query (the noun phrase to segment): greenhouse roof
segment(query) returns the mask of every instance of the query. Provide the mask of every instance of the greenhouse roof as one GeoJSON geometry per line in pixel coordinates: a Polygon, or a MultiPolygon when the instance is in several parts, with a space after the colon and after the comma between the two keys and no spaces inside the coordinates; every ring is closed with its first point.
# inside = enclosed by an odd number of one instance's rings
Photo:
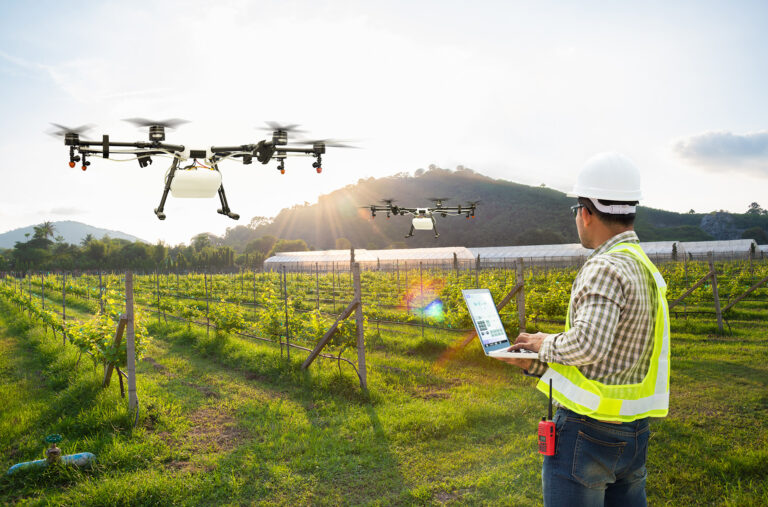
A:
{"type": "MultiPolygon", "coordinates": [[[[474,258],[471,252],[466,247],[442,247],[438,248],[426,248],[404,249],[374,250],[355,249],[355,261],[362,262],[427,261],[437,261],[441,260],[452,261],[455,253],[458,260],[470,260],[474,258]]],[[[279,252],[264,262],[269,264],[292,263],[301,262],[305,263],[350,262],[350,250],[327,250],[325,251],[283,252],[279,252]]]]}
{"type": "Polygon", "coordinates": [[[751,239],[740,239],[738,240],[704,241],[698,242],[680,242],[678,246],[688,253],[697,253],[718,252],[724,253],[733,252],[749,252],[753,244],[757,245],[755,241],[751,239]]]}
{"type": "Polygon", "coordinates": [[[586,257],[593,251],[583,247],[579,244],[536,245],[485,247],[470,248],[468,249],[475,258],[479,253],[481,259],[491,260],[496,259],[533,258],[574,257],[586,257]]]}
{"type": "MultiPolygon", "coordinates": [[[[453,261],[454,253],[459,261],[475,260],[478,254],[485,261],[522,259],[556,260],[584,259],[593,252],[577,243],[572,244],[536,245],[481,247],[449,247],[402,249],[377,250],[355,249],[355,260],[362,263],[426,261],[453,261]]],[[[640,245],[649,256],[672,255],[676,243],[679,253],[703,254],[712,251],[716,253],[748,253],[755,242],[751,239],[737,240],[694,242],[677,242],[673,241],[641,242],[640,245]]],[[[292,252],[280,252],[266,260],[266,264],[350,262],[350,250],[336,250],[292,252]]],[[[768,245],[759,245],[759,251],[768,252],[768,245]]]]}
{"type": "Polygon", "coordinates": [[[677,244],[679,249],[679,242],[675,241],[660,241],[658,242],[640,242],[640,246],[647,255],[662,255],[666,254],[670,255],[672,254],[674,245],[677,244]]]}

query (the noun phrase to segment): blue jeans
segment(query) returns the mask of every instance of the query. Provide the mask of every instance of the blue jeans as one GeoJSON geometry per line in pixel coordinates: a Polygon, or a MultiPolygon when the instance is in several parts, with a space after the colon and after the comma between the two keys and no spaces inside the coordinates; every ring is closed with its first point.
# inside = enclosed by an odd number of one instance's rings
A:
{"type": "Polygon", "coordinates": [[[648,417],[628,423],[614,424],[601,422],[560,407],[554,418],[556,429],[555,456],[545,456],[542,471],[542,482],[544,505],[548,507],[561,506],[620,506],[625,507],[646,506],[645,482],[647,473],[645,468],[648,441],[650,435],[648,417]]]}

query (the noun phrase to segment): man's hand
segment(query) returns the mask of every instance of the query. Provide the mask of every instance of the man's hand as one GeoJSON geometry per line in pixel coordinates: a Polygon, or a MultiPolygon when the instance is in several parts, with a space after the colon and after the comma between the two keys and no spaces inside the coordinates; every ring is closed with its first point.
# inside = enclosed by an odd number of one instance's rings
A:
{"type": "Polygon", "coordinates": [[[549,336],[548,334],[539,332],[534,334],[520,333],[516,339],[514,344],[507,350],[515,350],[524,349],[535,352],[539,352],[542,342],[549,336]]]}
{"type": "MultiPolygon", "coordinates": [[[[508,348],[509,351],[523,349],[535,352],[538,352],[544,339],[550,335],[543,333],[534,333],[536,334],[520,333],[515,342],[515,344],[508,348]]],[[[503,357],[494,357],[495,359],[521,368],[525,370],[529,369],[533,361],[530,359],[522,359],[503,357]]]]}

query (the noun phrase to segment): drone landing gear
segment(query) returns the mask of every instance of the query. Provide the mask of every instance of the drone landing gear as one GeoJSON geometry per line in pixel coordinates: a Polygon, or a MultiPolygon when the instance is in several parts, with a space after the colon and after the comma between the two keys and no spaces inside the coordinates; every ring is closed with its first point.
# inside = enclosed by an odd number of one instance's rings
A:
{"type": "Polygon", "coordinates": [[[415,226],[411,225],[409,233],[405,237],[406,239],[412,237],[414,232],[414,227],[415,226]]]}
{"type": "Polygon", "coordinates": [[[434,238],[436,239],[439,237],[439,233],[438,233],[436,221],[433,215],[432,217],[430,217],[432,221],[433,227],[435,234],[434,238]]]}
{"type": "Polygon", "coordinates": [[[239,214],[233,213],[229,208],[225,192],[222,184],[219,189],[218,194],[223,208],[218,209],[217,213],[228,216],[230,218],[237,220],[240,218],[239,214]]]}
{"type": "Polygon", "coordinates": [[[155,213],[159,220],[165,220],[166,216],[163,211],[166,200],[171,187],[171,183],[174,177],[176,169],[177,169],[179,160],[174,157],[169,173],[166,179],[166,182],[159,207],[154,210],[154,214],[155,213]]]}

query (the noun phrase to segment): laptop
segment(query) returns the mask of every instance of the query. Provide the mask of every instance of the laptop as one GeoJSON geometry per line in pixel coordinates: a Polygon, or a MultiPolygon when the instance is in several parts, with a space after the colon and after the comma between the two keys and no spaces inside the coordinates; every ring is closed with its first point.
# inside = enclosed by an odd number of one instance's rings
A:
{"type": "Polygon", "coordinates": [[[511,345],[507,336],[489,289],[471,289],[467,290],[461,290],[485,354],[492,357],[505,357],[523,359],[538,359],[538,353],[522,349],[515,351],[506,351],[511,345]]]}

